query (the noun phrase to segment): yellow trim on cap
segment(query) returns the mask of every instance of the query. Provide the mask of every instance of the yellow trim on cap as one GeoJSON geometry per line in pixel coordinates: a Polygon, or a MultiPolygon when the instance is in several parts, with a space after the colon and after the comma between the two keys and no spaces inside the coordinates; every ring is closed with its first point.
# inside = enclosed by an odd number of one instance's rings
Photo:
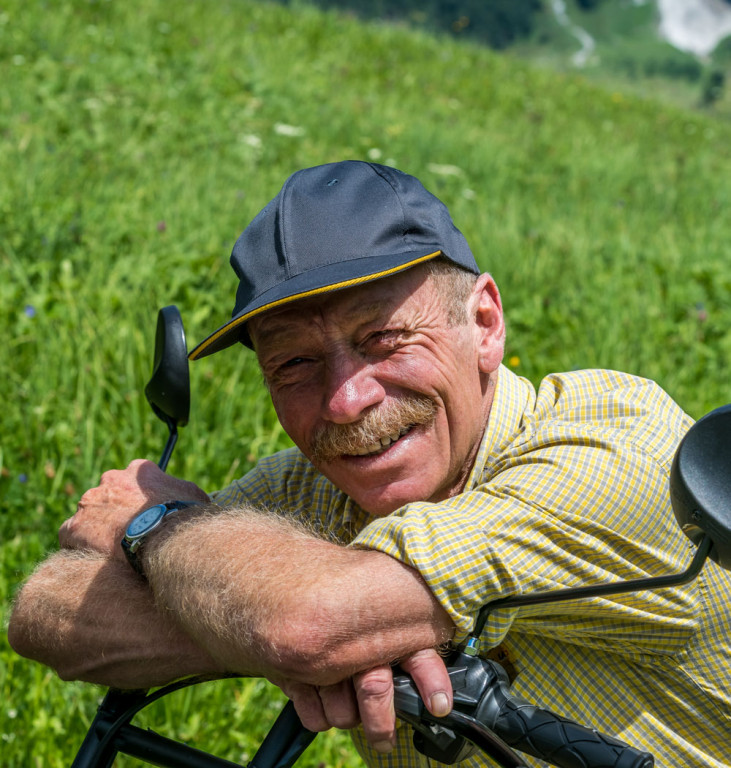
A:
{"type": "Polygon", "coordinates": [[[386,277],[417,265],[441,254],[441,249],[396,267],[387,270],[325,286],[296,294],[268,303],[246,314],[232,320],[198,345],[188,356],[192,361],[198,359],[204,351],[222,336],[258,314],[284,304],[316,295],[331,291],[355,286],[362,283],[381,278],[386,277]]]}

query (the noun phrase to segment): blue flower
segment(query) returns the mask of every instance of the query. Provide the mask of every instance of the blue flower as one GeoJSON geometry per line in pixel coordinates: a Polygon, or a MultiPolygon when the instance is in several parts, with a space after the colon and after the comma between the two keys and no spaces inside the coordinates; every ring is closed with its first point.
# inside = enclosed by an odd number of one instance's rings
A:
{"type": "Polygon", "coordinates": [[[28,318],[32,318],[36,316],[36,310],[34,306],[29,304],[27,304],[24,309],[24,313],[28,318]]]}

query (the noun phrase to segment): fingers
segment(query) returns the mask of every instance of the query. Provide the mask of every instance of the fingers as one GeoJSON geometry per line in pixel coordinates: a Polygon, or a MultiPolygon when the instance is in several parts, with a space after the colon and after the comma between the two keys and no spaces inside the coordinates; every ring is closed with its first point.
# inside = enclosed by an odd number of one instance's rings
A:
{"type": "Polygon", "coordinates": [[[274,681],[293,702],[299,718],[307,729],[318,732],[334,727],[342,729],[352,728],[362,721],[366,739],[380,752],[389,752],[395,744],[395,713],[393,703],[393,679],[390,666],[384,665],[356,675],[352,681],[348,680],[329,686],[313,686],[292,681],[274,681]]]}
{"type": "Polygon", "coordinates": [[[137,476],[142,468],[149,472],[148,465],[155,467],[152,462],[134,461],[126,470],[111,470],[104,473],[101,477],[99,485],[86,491],[79,500],[75,514],[63,523],[59,531],[59,543],[62,548],[71,549],[93,549],[106,554],[114,554],[129,519],[146,506],[146,498],[137,481],[137,476]]]}
{"type": "MultiPolygon", "coordinates": [[[[396,725],[392,668],[387,665],[381,665],[355,675],[351,681],[344,681],[334,685],[317,687],[288,680],[277,683],[293,702],[298,715],[304,726],[312,731],[323,731],[333,727],[344,729],[353,728],[360,720],[368,742],[378,751],[384,753],[391,751],[396,744],[396,725]]],[[[452,685],[444,662],[437,652],[430,648],[413,654],[400,662],[400,667],[412,677],[428,709],[436,716],[443,717],[451,711],[453,700],[452,685]]]]}
{"type": "Polygon", "coordinates": [[[279,686],[293,702],[298,715],[304,726],[309,730],[318,732],[327,730],[331,728],[348,729],[355,727],[360,720],[358,713],[355,695],[350,681],[346,680],[330,686],[314,686],[290,681],[280,682],[279,686]]]}
{"type": "Polygon", "coordinates": [[[357,701],[364,732],[369,743],[379,752],[389,752],[395,746],[396,738],[394,700],[393,677],[391,667],[387,665],[382,665],[358,674],[353,678],[357,701]]]}
{"type": "Polygon", "coordinates": [[[62,525],[59,531],[59,543],[62,548],[75,549],[91,549],[120,558],[122,554],[119,542],[130,520],[138,513],[153,504],[175,499],[208,502],[208,496],[194,484],[166,474],[152,461],[138,459],[133,461],[123,470],[109,470],[102,475],[99,485],[83,494],[77,506],[76,513],[62,525]]]}
{"type": "Polygon", "coordinates": [[[451,682],[444,662],[441,656],[433,649],[426,649],[415,653],[400,662],[400,667],[412,677],[421,696],[430,712],[436,716],[441,717],[446,716],[451,711],[453,703],[453,692],[451,682]]]}
{"type": "Polygon", "coordinates": [[[328,730],[330,726],[325,715],[316,687],[304,684],[294,683],[278,684],[283,691],[293,702],[297,713],[304,727],[311,731],[318,732],[328,730]]]}
{"type": "Polygon", "coordinates": [[[355,727],[360,721],[355,694],[351,680],[346,680],[337,684],[328,686],[322,686],[318,688],[319,697],[324,711],[325,717],[332,727],[343,729],[349,729],[355,727]]]}

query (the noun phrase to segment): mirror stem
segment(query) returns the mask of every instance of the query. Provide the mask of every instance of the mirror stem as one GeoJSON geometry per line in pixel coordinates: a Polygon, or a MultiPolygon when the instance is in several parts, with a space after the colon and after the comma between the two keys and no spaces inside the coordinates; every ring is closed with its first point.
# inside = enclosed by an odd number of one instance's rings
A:
{"type": "Polygon", "coordinates": [[[492,601],[481,608],[473,630],[467,641],[465,652],[469,655],[476,655],[479,651],[480,642],[479,638],[491,612],[500,608],[512,608],[574,599],[606,596],[628,592],[677,586],[690,582],[698,575],[711,551],[713,544],[707,533],[699,543],[693,559],[687,569],[680,573],[663,576],[642,578],[620,582],[564,589],[534,594],[514,595],[492,601]]]}
{"type": "Polygon", "coordinates": [[[166,418],[165,421],[169,430],[169,435],[158,466],[165,472],[178,438],[177,424],[173,419],[166,418]]]}

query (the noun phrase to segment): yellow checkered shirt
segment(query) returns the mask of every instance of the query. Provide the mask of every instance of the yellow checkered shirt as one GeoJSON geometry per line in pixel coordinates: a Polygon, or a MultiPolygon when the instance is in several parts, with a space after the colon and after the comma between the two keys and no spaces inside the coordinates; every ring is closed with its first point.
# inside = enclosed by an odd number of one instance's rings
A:
{"type": "MultiPolygon", "coordinates": [[[[383,518],[371,518],[317,472],[295,448],[262,460],[253,470],[217,495],[218,504],[252,503],[285,509],[354,546],[380,550],[417,569],[457,626],[456,642],[468,634],[481,605],[503,596],[680,572],[688,566],[694,548],[677,527],[669,502],[668,475],[676,446],[692,422],[654,382],[612,371],[594,370],[555,374],[544,379],[537,393],[530,383],[502,367],[486,433],[464,492],[442,503],[414,502],[383,518]]],[[[731,593],[731,575],[709,561],[696,581],[681,587],[501,611],[491,615],[482,637],[483,649],[503,643],[518,674],[511,689],[520,696],[652,752],[659,768],[730,766],[731,762],[731,623],[727,604],[731,593]]],[[[439,765],[414,751],[409,727],[400,726],[397,749],[384,757],[369,749],[358,728],[352,733],[357,748],[368,765],[401,767],[439,765]]],[[[488,758],[470,758],[462,766],[490,765],[488,758]]],[[[528,766],[547,765],[527,756],[528,766]]]]}

